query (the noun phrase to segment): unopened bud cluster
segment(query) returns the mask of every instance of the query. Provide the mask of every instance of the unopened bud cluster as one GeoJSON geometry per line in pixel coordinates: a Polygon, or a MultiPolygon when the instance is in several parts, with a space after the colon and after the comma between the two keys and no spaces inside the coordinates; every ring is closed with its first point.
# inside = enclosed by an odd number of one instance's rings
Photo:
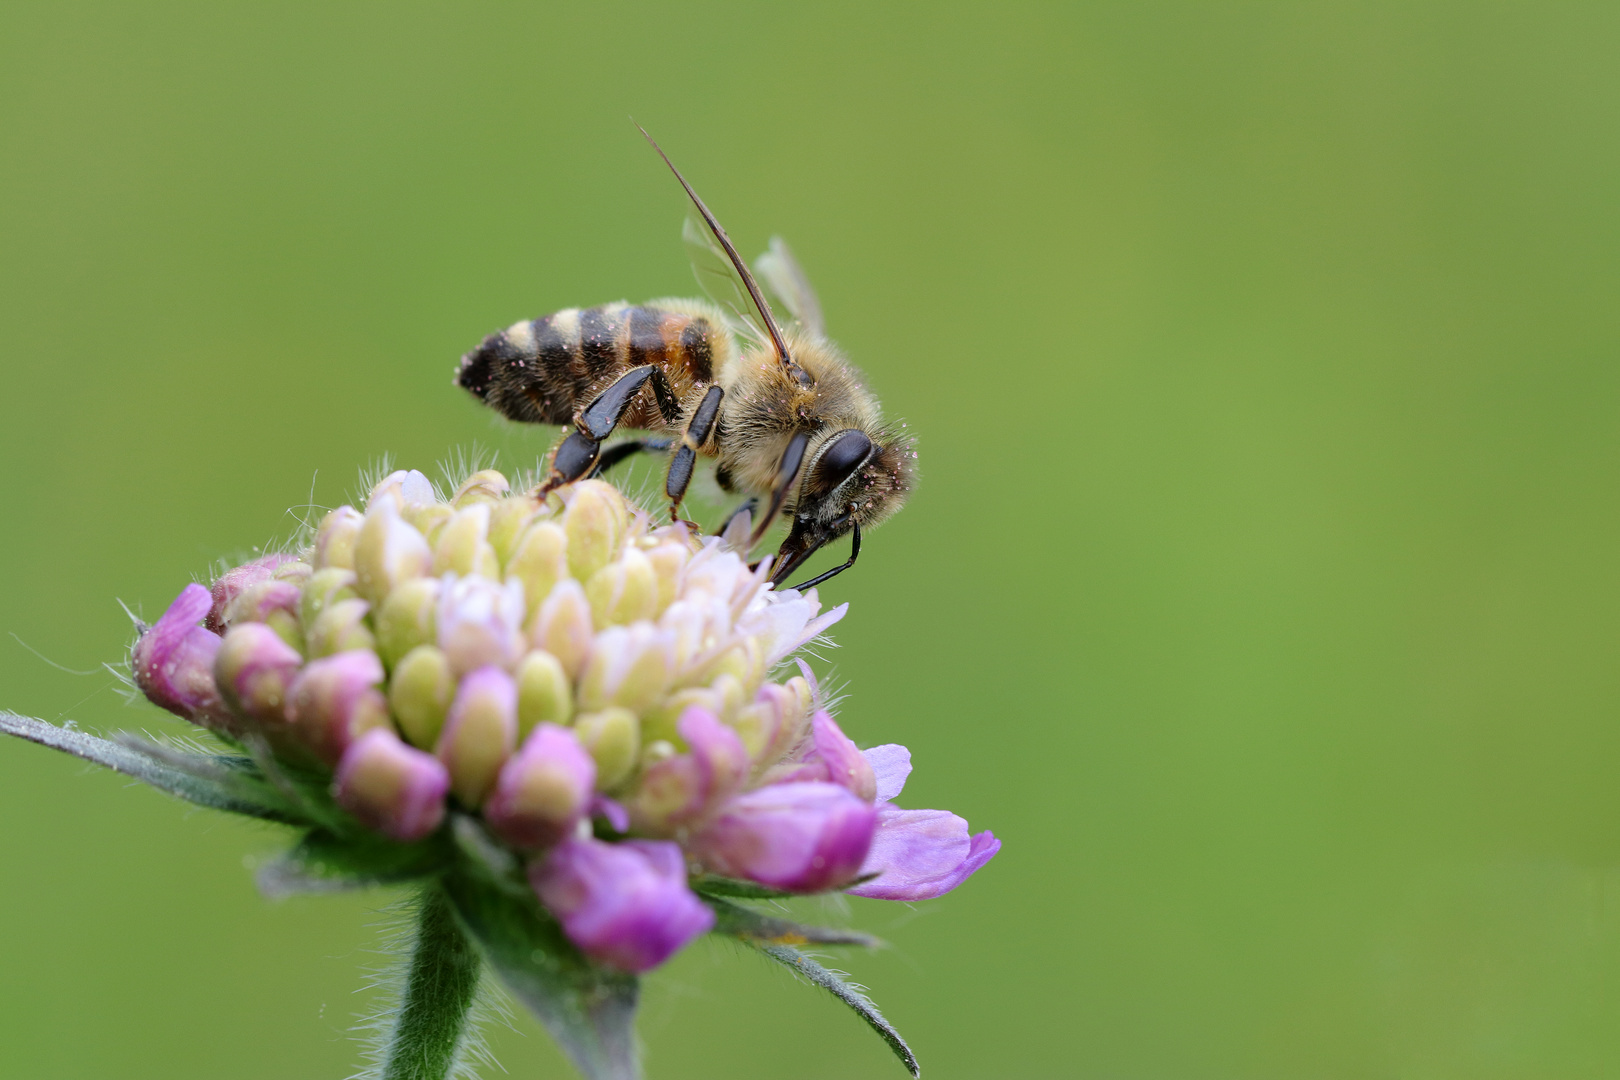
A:
{"type": "Polygon", "coordinates": [[[684,524],[658,527],[605,482],[579,482],[546,501],[511,492],[503,475],[484,470],[442,502],[421,473],[394,473],[374,488],[364,512],[345,505],[325,516],[307,549],[259,559],[225,573],[210,589],[190,585],[132,650],[135,679],[151,701],[234,739],[262,739],[279,758],[332,771],[336,801],[365,826],[400,841],[416,841],[438,830],[450,808],[481,815],[492,832],[526,858],[533,889],[584,952],[632,971],[655,966],[714,920],[686,885],[692,872],[720,873],[791,891],[819,891],[878,874],[854,891],[906,900],[947,890],[989,859],[997,845],[987,832],[970,838],[962,819],[910,823],[889,803],[910,767],[903,747],[858,751],[820,706],[807,672],[775,681],[772,674],[787,657],[842,616],[844,607],[822,615],[815,593],[772,592],[764,564],[755,571],[717,538],[697,539],[684,524]],[[869,863],[889,845],[884,866],[869,863]]]}

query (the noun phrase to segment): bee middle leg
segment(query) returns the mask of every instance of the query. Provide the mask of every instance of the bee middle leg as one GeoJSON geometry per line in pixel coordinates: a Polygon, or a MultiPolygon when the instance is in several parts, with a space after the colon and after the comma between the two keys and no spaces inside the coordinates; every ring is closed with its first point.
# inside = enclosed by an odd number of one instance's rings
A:
{"type": "Polygon", "coordinates": [[[596,465],[590,474],[591,478],[598,477],[616,465],[638,453],[657,453],[669,450],[673,442],[673,437],[654,437],[623,442],[607,448],[601,452],[596,465]]]}
{"type": "Polygon", "coordinates": [[[548,477],[536,493],[542,496],[557,488],[591,475],[602,457],[601,445],[612,433],[644,385],[651,381],[660,412],[668,423],[674,424],[679,418],[679,405],[665,377],[656,365],[649,364],[632,368],[620,376],[579,413],[575,423],[576,430],[561,442],[553,454],[548,477]]]}
{"type": "Polygon", "coordinates": [[[693,412],[671,458],[666,476],[666,494],[671,502],[671,521],[679,520],[678,509],[694,473],[698,450],[709,440],[715,429],[724,392],[719,385],[711,385],[693,412]]]}

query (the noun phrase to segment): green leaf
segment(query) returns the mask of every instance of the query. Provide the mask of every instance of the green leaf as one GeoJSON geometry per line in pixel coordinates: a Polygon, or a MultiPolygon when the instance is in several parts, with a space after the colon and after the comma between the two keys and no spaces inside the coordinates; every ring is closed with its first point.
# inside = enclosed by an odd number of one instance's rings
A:
{"type": "Polygon", "coordinates": [[[871,948],[880,946],[882,942],[877,938],[853,930],[809,926],[768,915],[718,897],[704,896],[703,900],[716,913],[716,924],[711,932],[732,936],[757,945],[835,944],[840,945],[855,945],[871,948]]]}
{"type": "Polygon", "coordinates": [[[369,833],[339,836],[319,828],[308,832],[296,846],[259,870],[255,878],[263,895],[277,899],[297,893],[323,893],[398,883],[436,875],[450,863],[450,843],[442,831],[424,840],[407,844],[369,833]]]}
{"type": "Polygon", "coordinates": [[[536,1015],[588,1080],[639,1080],[641,1073],[633,1026],[638,989],[635,976],[591,963],[566,938],[559,924],[531,896],[514,895],[477,870],[461,863],[444,878],[443,887],[464,927],[514,996],[536,1015]]]}
{"type": "Polygon", "coordinates": [[[160,747],[130,735],[122,742],[108,741],[70,727],[61,727],[0,709],[0,732],[59,750],[112,769],[198,805],[271,821],[306,826],[313,823],[305,813],[264,781],[234,767],[220,756],[188,753],[160,747]]]}
{"type": "Polygon", "coordinates": [[[920,1076],[920,1068],[914,1055],[904,1040],[883,1016],[876,1006],[861,990],[791,946],[784,945],[755,946],[768,956],[799,974],[814,984],[826,990],[856,1012],[887,1044],[914,1077],[920,1076]]]}

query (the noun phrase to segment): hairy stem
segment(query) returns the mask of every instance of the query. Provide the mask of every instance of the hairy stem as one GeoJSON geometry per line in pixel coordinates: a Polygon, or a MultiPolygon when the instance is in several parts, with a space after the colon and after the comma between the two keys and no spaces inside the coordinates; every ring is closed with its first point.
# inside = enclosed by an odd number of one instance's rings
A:
{"type": "Polygon", "coordinates": [[[424,889],[407,977],[392,1030],[388,1036],[381,1080],[445,1080],[452,1075],[458,1055],[471,1032],[469,1013],[477,991],[481,961],[474,947],[457,924],[451,905],[437,881],[424,889]]]}

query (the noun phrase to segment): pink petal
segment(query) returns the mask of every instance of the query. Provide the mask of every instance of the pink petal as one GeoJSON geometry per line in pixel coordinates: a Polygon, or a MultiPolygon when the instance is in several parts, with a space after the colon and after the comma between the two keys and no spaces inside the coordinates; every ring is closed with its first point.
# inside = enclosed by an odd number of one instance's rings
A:
{"type": "Polygon", "coordinates": [[[953,890],[1000,851],[1000,843],[989,831],[970,837],[967,821],[954,814],[937,810],[902,810],[886,804],[881,806],[878,826],[861,874],[879,873],[878,878],[848,890],[851,894],[874,898],[911,901],[935,898],[953,890]]]}
{"type": "Polygon", "coordinates": [[[900,794],[912,769],[911,756],[906,746],[896,744],[885,744],[862,751],[875,776],[877,803],[888,803],[900,794]]]}

